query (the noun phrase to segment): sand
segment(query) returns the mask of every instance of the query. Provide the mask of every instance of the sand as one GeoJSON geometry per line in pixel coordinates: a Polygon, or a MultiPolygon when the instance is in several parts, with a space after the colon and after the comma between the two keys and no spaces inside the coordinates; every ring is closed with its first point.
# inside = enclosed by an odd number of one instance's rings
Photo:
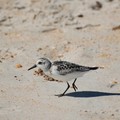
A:
{"type": "MultiPolygon", "coordinates": [[[[102,120],[120,120],[120,79],[119,81],[120,73],[120,4],[120,0],[100,0],[100,2],[93,0],[21,0],[1,0],[0,3],[0,120],[102,120]],[[36,69],[29,71],[26,70],[33,65],[39,57],[46,57],[52,60],[65,60],[88,66],[100,66],[105,68],[87,73],[82,78],[78,78],[76,85],[79,89],[76,93],[71,87],[64,97],[59,98],[54,94],[61,94],[67,87],[66,83],[50,81],[47,80],[42,76],[35,74],[36,69]]],[[[70,84],[72,84],[71,80],[70,84]]]]}

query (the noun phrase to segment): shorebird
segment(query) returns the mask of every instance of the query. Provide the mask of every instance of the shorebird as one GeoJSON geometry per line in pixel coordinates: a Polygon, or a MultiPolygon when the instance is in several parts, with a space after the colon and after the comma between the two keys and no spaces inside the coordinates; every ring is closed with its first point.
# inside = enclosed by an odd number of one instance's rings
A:
{"type": "Polygon", "coordinates": [[[29,68],[28,70],[30,70],[37,67],[41,69],[45,74],[53,78],[67,83],[67,87],[65,91],[62,94],[56,95],[60,97],[65,95],[65,94],[70,87],[70,86],[68,82],[69,81],[74,79],[74,83],[73,81],[72,86],[75,92],[78,89],[76,85],[75,84],[76,81],[78,77],[82,77],[83,75],[89,71],[96,70],[100,67],[92,67],[84,66],[73,63],[66,61],[55,61],[51,62],[49,59],[45,58],[41,58],[37,60],[36,64],[29,68]]]}

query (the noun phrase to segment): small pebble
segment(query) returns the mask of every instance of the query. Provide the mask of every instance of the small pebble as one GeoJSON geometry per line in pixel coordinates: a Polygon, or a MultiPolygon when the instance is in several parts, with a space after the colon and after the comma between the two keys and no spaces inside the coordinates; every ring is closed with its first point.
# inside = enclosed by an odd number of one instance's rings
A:
{"type": "Polygon", "coordinates": [[[92,9],[95,10],[100,10],[102,8],[102,4],[98,1],[96,1],[96,4],[91,6],[92,9]]]}
{"type": "Polygon", "coordinates": [[[82,18],[83,16],[84,18],[83,14],[79,14],[78,17],[82,18]]]}
{"type": "Polygon", "coordinates": [[[22,68],[22,65],[20,64],[16,64],[16,68],[22,68]]]}
{"type": "Polygon", "coordinates": [[[114,114],[111,114],[111,116],[114,116],[114,114]]]}

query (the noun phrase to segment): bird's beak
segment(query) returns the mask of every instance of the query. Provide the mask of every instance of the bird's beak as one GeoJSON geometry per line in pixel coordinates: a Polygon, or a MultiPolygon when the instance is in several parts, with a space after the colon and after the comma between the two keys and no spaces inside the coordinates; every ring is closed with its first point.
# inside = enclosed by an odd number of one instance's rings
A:
{"type": "Polygon", "coordinates": [[[28,71],[32,69],[37,67],[36,63],[35,65],[34,65],[28,69],[28,71]]]}

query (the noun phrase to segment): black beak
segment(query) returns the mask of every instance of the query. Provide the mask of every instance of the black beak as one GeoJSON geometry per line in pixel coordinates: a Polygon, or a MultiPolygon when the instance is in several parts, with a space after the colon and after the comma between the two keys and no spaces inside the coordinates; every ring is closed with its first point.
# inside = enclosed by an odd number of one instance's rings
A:
{"type": "Polygon", "coordinates": [[[34,65],[28,69],[28,71],[32,69],[37,67],[36,63],[35,65],[34,65]]]}

